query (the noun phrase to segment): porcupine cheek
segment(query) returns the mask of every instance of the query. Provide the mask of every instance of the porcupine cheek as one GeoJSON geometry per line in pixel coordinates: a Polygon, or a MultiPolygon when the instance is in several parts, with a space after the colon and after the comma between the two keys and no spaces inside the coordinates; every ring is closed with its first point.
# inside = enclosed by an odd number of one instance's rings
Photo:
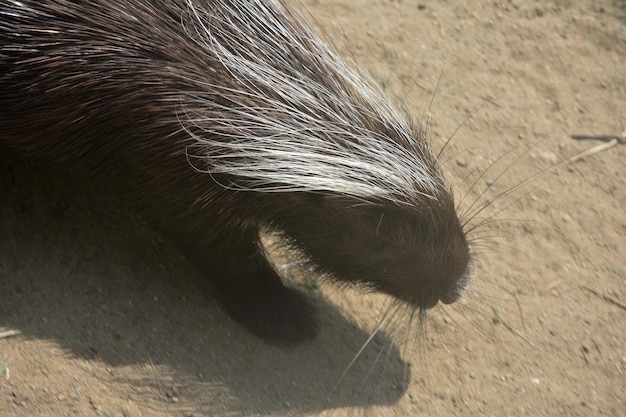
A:
{"type": "Polygon", "coordinates": [[[439,301],[448,304],[455,302],[464,294],[471,280],[472,270],[467,243],[461,227],[455,217],[433,222],[431,218],[423,219],[414,215],[387,207],[359,205],[354,201],[337,198],[319,198],[299,201],[299,214],[307,213],[305,221],[299,216],[283,216],[282,229],[310,258],[321,269],[336,281],[365,287],[388,294],[417,308],[428,309],[436,306],[439,301]],[[426,224],[439,224],[438,228],[432,229],[426,224]]]}
{"type": "Polygon", "coordinates": [[[420,309],[429,309],[435,307],[440,301],[444,304],[451,304],[457,301],[464,295],[468,288],[472,277],[472,266],[470,261],[462,271],[449,272],[447,268],[437,271],[423,267],[422,263],[406,262],[412,266],[397,273],[390,271],[386,278],[379,283],[380,290],[413,306],[420,309]]]}
{"type": "Polygon", "coordinates": [[[463,296],[470,284],[473,273],[473,267],[465,237],[461,231],[451,234],[446,233],[442,239],[433,239],[431,233],[427,239],[420,238],[420,233],[407,234],[398,232],[397,228],[393,231],[396,238],[393,245],[384,247],[375,263],[387,265],[383,273],[370,278],[380,290],[420,309],[427,309],[435,307],[439,301],[445,304],[453,303],[463,296]]]}

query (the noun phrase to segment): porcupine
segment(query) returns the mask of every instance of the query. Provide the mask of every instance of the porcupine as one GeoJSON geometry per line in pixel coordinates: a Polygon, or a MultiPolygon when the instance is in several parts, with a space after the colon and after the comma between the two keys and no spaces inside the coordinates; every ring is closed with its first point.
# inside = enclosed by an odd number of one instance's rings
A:
{"type": "Polygon", "coordinates": [[[297,248],[312,270],[335,281],[386,293],[420,311],[457,300],[466,290],[473,274],[468,242],[456,212],[453,195],[423,129],[394,108],[380,87],[363,70],[354,69],[328,48],[287,4],[270,0],[89,0],[0,0],[0,150],[72,176],[120,197],[179,247],[196,269],[211,283],[218,301],[235,320],[268,342],[294,344],[315,336],[318,324],[307,297],[284,284],[268,260],[260,240],[261,230],[277,230],[288,246],[297,248]]]}

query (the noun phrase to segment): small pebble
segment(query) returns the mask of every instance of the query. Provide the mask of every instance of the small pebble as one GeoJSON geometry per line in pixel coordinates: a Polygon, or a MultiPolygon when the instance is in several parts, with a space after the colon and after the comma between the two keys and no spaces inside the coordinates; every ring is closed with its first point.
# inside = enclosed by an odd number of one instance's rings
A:
{"type": "Polygon", "coordinates": [[[552,152],[548,151],[544,151],[546,152],[541,152],[539,156],[540,156],[541,159],[551,164],[556,164],[558,160],[557,156],[552,152]]]}

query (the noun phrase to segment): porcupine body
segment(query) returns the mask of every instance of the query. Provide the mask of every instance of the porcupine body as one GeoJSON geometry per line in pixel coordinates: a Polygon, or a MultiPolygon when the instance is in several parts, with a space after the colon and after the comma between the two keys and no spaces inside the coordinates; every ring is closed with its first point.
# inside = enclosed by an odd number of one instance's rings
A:
{"type": "Polygon", "coordinates": [[[232,317],[259,336],[271,342],[289,344],[312,338],[317,327],[315,316],[305,297],[284,284],[265,256],[258,233],[266,228],[281,232],[289,244],[299,249],[313,269],[339,282],[384,292],[420,310],[458,299],[470,283],[472,268],[467,241],[456,213],[452,193],[444,179],[436,157],[422,131],[405,120],[368,76],[349,68],[285,4],[264,0],[73,0],[0,0],[0,151],[69,174],[119,196],[180,248],[197,270],[214,285],[219,302],[232,317]]]}

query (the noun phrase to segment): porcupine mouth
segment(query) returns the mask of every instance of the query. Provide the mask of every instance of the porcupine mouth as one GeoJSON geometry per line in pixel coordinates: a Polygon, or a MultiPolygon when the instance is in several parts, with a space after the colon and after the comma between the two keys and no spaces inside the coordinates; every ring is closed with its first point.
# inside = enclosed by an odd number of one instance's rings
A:
{"type": "Polygon", "coordinates": [[[474,267],[472,262],[470,261],[467,265],[464,271],[460,277],[450,283],[442,289],[440,287],[436,289],[426,290],[421,297],[418,298],[418,305],[420,309],[428,310],[436,306],[440,300],[445,305],[451,304],[457,301],[467,292],[473,276],[474,267]]]}

